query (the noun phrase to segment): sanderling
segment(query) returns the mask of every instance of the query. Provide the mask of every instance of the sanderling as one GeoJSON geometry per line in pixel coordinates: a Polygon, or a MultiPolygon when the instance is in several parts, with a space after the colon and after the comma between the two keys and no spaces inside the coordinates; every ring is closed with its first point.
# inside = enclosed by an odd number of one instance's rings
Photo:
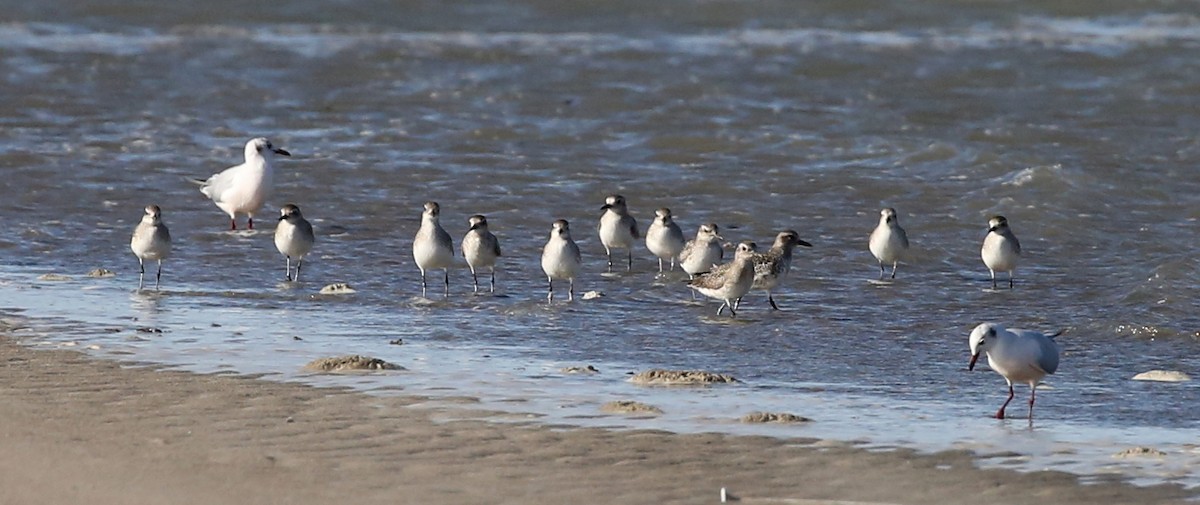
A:
{"type": "Polygon", "coordinates": [[[626,249],[628,253],[628,261],[627,270],[632,270],[632,250],[635,240],[640,237],[635,219],[628,212],[625,199],[622,195],[611,195],[606,198],[606,203],[601,208],[604,212],[599,220],[598,230],[601,241],[606,251],[608,266],[608,271],[612,271],[612,263],[611,250],[615,248],[626,249]]]}
{"type": "Polygon", "coordinates": [[[285,280],[298,282],[303,259],[311,250],[315,241],[315,237],[312,226],[302,215],[298,206],[291,204],[286,204],[280,210],[280,217],[274,235],[274,242],[279,252],[285,256],[285,280]],[[290,262],[294,257],[297,261],[295,276],[292,276],[290,262]]]}
{"type": "Polygon", "coordinates": [[[722,300],[722,304],[716,314],[720,315],[725,306],[730,309],[731,317],[736,317],[735,301],[750,291],[755,279],[753,259],[757,246],[752,242],[747,241],[739,244],[732,262],[714,266],[709,272],[699,274],[689,283],[689,287],[709,297],[722,300]]]}
{"type": "Polygon", "coordinates": [[[568,279],[569,283],[568,301],[573,301],[574,281],[582,267],[582,263],[580,251],[576,243],[571,238],[568,221],[559,219],[553,223],[549,239],[543,249],[541,264],[548,279],[548,301],[553,302],[553,279],[568,279]]]}
{"type": "Polygon", "coordinates": [[[660,208],[655,211],[655,218],[646,233],[646,243],[648,250],[658,258],[660,273],[664,271],[663,264],[664,260],[669,260],[672,271],[685,243],[683,232],[673,219],[670,209],[666,208],[660,208]]]}
{"type": "Polygon", "coordinates": [[[1014,396],[1013,381],[1030,384],[1031,394],[1029,401],[1029,418],[1031,422],[1037,384],[1043,377],[1056,371],[1059,363],[1059,349],[1053,339],[1061,333],[1047,334],[1031,330],[1007,329],[1001,325],[993,323],[983,323],[974,328],[969,338],[969,343],[971,354],[968,370],[973,369],[981,353],[986,353],[990,367],[1005,378],[1009,387],[1009,396],[994,416],[1002,420],[1005,416],[1005,409],[1014,396]]]}
{"type": "Polygon", "coordinates": [[[501,250],[498,238],[489,231],[486,217],[482,215],[473,215],[468,219],[470,228],[462,240],[460,248],[465,259],[472,273],[474,285],[474,291],[478,293],[478,283],[476,273],[477,268],[487,267],[491,273],[490,291],[495,292],[495,265],[497,258],[501,256],[501,250]]]}
{"type": "Polygon", "coordinates": [[[253,230],[253,216],[264,203],[271,191],[273,182],[273,159],[276,154],[290,156],[288,151],[274,147],[268,139],[260,137],[247,141],[244,150],[245,163],[231,167],[204,180],[191,180],[201,186],[200,191],[231,217],[231,229],[236,231],[236,214],[244,214],[248,215],[248,228],[253,230]]]}
{"type": "Polygon", "coordinates": [[[723,258],[723,249],[720,242],[723,238],[719,234],[718,224],[706,223],[699,227],[696,238],[687,242],[680,253],[679,258],[681,268],[692,278],[697,274],[707,272],[723,258]]]}
{"type": "Polygon", "coordinates": [[[138,290],[144,289],[144,260],[156,260],[158,264],[155,289],[159,289],[161,278],[163,260],[169,256],[171,249],[171,238],[167,227],[161,220],[161,209],[156,205],[149,205],[144,209],[145,214],[133,232],[130,245],[132,252],[138,257],[140,270],[138,290]]]}
{"type": "MultiPolygon", "coordinates": [[[[754,255],[753,260],[755,273],[753,289],[766,291],[768,295],[768,302],[773,310],[779,310],[772,296],[772,291],[789,272],[791,267],[793,250],[797,245],[812,248],[812,244],[800,239],[797,232],[793,230],[785,230],[777,234],[773,245],[767,252],[754,255]]],[[[736,304],[740,308],[740,299],[736,304]]]]}
{"type": "Polygon", "coordinates": [[[893,267],[891,278],[895,278],[897,265],[909,248],[909,244],[905,230],[899,224],[895,208],[885,208],[880,211],[881,216],[878,224],[871,234],[869,240],[869,249],[879,263],[880,271],[879,279],[883,280],[885,273],[885,264],[891,263],[893,267]]]}
{"type": "Polygon", "coordinates": [[[413,241],[413,256],[416,263],[421,272],[422,284],[422,296],[426,296],[426,270],[435,269],[444,269],[445,297],[449,292],[449,285],[448,272],[454,261],[454,252],[452,238],[441,226],[439,221],[440,207],[437,202],[425,202],[422,217],[422,223],[413,241]]]}
{"type": "Polygon", "coordinates": [[[1020,243],[1009,227],[1006,217],[1001,216],[995,216],[989,219],[989,231],[983,242],[981,253],[982,260],[990,271],[993,289],[996,289],[996,271],[1008,271],[1010,288],[1014,286],[1013,276],[1021,251],[1020,243]]]}

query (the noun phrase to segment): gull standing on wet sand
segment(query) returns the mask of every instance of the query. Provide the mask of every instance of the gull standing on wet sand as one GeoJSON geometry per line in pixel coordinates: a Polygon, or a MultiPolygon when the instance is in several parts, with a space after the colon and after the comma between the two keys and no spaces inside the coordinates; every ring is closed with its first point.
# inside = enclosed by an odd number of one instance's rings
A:
{"type": "Polygon", "coordinates": [[[757,247],[753,242],[746,241],[738,244],[733,261],[723,264],[714,266],[709,272],[699,274],[689,283],[689,287],[709,297],[722,300],[722,305],[718,308],[717,315],[727,306],[730,310],[731,317],[736,317],[736,301],[750,291],[755,279],[755,269],[753,261],[757,247]]]}
{"type": "Polygon", "coordinates": [[[285,256],[285,280],[298,282],[303,259],[311,250],[315,241],[315,237],[312,226],[302,215],[298,205],[288,204],[281,208],[279,220],[275,230],[274,241],[278,251],[285,256]],[[292,275],[290,263],[294,257],[297,262],[294,278],[292,275]]]}
{"type": "MultiPolygon", "coordinates": [[[[755,271],[753,289],[766,291],[770,306],[774,311],[779,309],[772,297],[772,291],[789,272],[792,262],[793,250],[796,246],[813,247],[810,243],[800,239],[797,232],[793,230],[786,230],[778,233],[772,247],[766,253],[756,254],[752,257],[755,271]]],[[[740,298],[736,303],[736,307],[740,307],[740,298]]]]}
{"type": "Polygon", "coordinates": [[[553,279],[568,279],[569,283],[568,301],[573,301],[574,281],[582,267],[582,263],[580,251],[576,243],[571,238],[568,221],[559,219],[553,223],[549,239],[543,249],[541,261],[542,268],[548,279],[548,302],[553,302],[553,279]]]}
{"type": "Polygon", "coordinates": [[[268,139],[260,137],[247,141],[244,150],[245,163],[231,167],[204,180],[191,180],[201,186],[200,191],[231,217],[231,230],[236,230],[236,214],[246,214],[248,218],[248,228],[253,230],[253,216],[261,207],[269,196],[273,186],[273,161],[276,154],[290,156],[288,151],[274,147],[268,139]]]}
{"type": "Polygon", "coordinates": [[[598,229],[601,241],[606,251],[608,271],[612,272],[612,249],[626,249],[628,253],[628,259],[627,272],[632,270],[632,250],[635,240],[640,237],[635,219],[628,212],[625,199],[622,195],[609,195],[601,209],[605,211],[600,218],[598,229]]]}
{"type": "Polygon", "coordinates": [[[981,253],[982,260],[990,271],[993,289],[997,289],[996,280],[996,271],[1008,271],[1010,288],[1012,290],[1014,283],[1013,277],[1021,252],[1020,243],[1009,227],[1007,219],[1002,216],[994,216],[989,221],[989,231],[983,242],[981,253]]]}
{"type": "Polygon", "coordinates": [[[161,277],[163,260],[169,256],[171,249],[171,238],[167,227],[161,220],[161,209],[156,205],[148,205],[144,210],[144,215],[134,231],[131,240],[131,250],[138,257],[140,270],[138,290],[144,289],[144,260],[156,260],[158,264],[155,289],[159,289],[161,277]]]}
{"type": "Polygon", "coordinates": [[[670,208],[660,208],[655,211],[655,219],[649,227],[646,234],[646,243],[648,250],[658,258],[660,274],[664,271],[663,264],[664,260],[669,260],[671,269],[673,272],[677,260],[685,244],[683,232],[674,221],[670,208]]]}
{"type": "Polygon", "coordinates": [[[444,293],[448,298],[449,288],[448,271],[454,262],[454,254],[452,238],[441,226],[439,221],[440,207],[437,202],[425,202],[422,217],[422,223],[413,241],[413,256],[416,263],[421,272],[422,296],[427,296],[426,271],[432,269],[444,269],[444,293]]]}
{"type": "Polygon", "coordinates": [[[472,274],[474,285],[474,292],[478,293],[478,282],[476,272],[479,268],[487,267],[491,272],[490,291],[495,292],[495,265],[497,258],[501,256],[501,249],[497,237],[489,231],[486,217],[482,215],[473,215],[468,220],[470,228],[462,240],[460,248],[472,274]]]}
{"type": "Polygon", "coordinates": [[[1016,329],[1006,329],[1003,325],[992,323],[984,323],[977,326],[972,332],[969,338],[971,354],[968,370],[972,370],[981,354],[986,354],[991,368],[1004,377],[1008,384],[1009,392],[1007,399],[996,413],[994,418],[1005,419],[1005,409],[1014,397],[1013,382],[1021,382],[1029,384],[1031,391],[1029,402],[1029,420],[1032,421],[1037,385],[1043,377],[1056,371],[1059,363],[1059,349],[1054,340],[1061,332],[1049,335],[1036,331],[1016,329]]]}
{"type": "Polygon", "coordinates": [[[719,235],[718,225],[711,223],[706,223],[699,227],[696,238],[687,242],[680,253],[679,258],[681,268],[694,280],[696,274],[707,272],[723,258],[723,248],[720,242],[724,238],[719,235]]]}
{"type": "Polygon", "coordinates": [[[877,226],[870,235],[869,242],[869,249],[879,263],[880,271],[879,279],[883,280],[885,273],[885,264],[891,263],[893,267],[891,277],[895,278],[897,265],[909,248],[909,244],[905,230],[899,225],[897,214],[894,208],[885,208],[880,211],[881,216],[877,226]]]}

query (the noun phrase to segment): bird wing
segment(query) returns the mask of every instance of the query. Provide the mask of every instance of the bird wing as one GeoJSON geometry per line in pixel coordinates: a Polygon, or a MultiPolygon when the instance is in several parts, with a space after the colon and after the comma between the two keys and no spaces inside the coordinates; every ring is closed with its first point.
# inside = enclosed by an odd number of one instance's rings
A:
{"type": "Polygon", "coordinates": [[[899,226],[896,226],[895,229],[903,248],[909,248],[909,242],[905,230],[899,226]]]}
{"type": "Polygon", "coordinates": [[[222,195],[232,186],[236,171],[239,166],[232,167],[211,176],[201,184],[200,191],[211,200],[218,202],[222,200],[222,195]]]}
{"type": "Polygon", "coordinates": [[[641,237],[637,225],[636,220],[631,216],[627,216],[629,220],[629,225],[631,233],[634,239],[640,239],[641,237]]]}
{"type": "Polygon", "coordinates": [[[1018,337],[1019,352],[1034,367],[1047,374],[1053,374],[1057,369],[1059,362],[1059,350],[1057,345],[1050,336],[1038,331],[1018,329],[1008,329],[1018,337]]]}
{"type": "Polygon", "coordinates": [[[498,240],[494,235],[491,237],[491,241],[493,248],[493,252],[497,257],[501,256],[501,248],[498,240]]]}

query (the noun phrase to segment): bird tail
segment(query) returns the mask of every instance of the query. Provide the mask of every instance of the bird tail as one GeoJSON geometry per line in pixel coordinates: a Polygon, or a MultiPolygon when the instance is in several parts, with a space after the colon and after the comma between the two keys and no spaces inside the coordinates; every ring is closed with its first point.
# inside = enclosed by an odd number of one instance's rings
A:
{"type": "Polygon", "coordinates": [[[191,178],[193,177],[183,176],[182,178],[186,181],[190,183],[194,184],[200,187],[202,187],[206,185],[208,181],[205,179],[191,178]]]}
{"type": "Polygon", "coordinates": [[[1054,339],[1059,336],[1063,334],[1068,330],[1064,329],[1061,329],[1056,332],[1050,335],[1049,336],[1050,339],[1054,339]]]}

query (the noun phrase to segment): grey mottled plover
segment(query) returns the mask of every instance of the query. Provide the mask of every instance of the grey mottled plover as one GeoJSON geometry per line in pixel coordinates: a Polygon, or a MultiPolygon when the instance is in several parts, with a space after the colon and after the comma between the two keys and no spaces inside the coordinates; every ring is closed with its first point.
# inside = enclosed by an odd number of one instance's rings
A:
{"type": "Polygon", "coordinates": [[[1009,392],[1007,399],[995,414],[996,419],[1004,419],[1005,409],[1014,397],[1013,382],[1029,383],[1031,391],[1029,402],[1029,418],[1032,423],[1033,410],[1036,394],[1036,387],[1042,378],[1055,372],[1059,364],[1059,348],[1053,339],[1061,333],[1049,334],[1031,330],[1007,329],[1003,325],[992,323],[983,323],[974,328],[969,338],[969,343],[971,354],[968,369],[972,370],[981,354],[987,354],[989,367],[1003,376],[1008,384],[1009,392]]]}
{"type": "Polygon", "coordinates": [[[635,240],[639,238],[639,233],[636,221],[628,212],[625,198],[620,195],[611,195],[606,198],[606,203],[601,208],[604,212],[599,221],[598,230],[601,241],[606,251],[608,271],[612,271],[612,249],[627,249],[627,270],[632,270],[632,250],[635,240]]]}
{"type": "Polygon", "coordinates": [[[568,222],[560,219],[553,223],[549,238],[543,249],[541,261],[542,268],[548,279],[548,301],[553,301],[553,281],[565,279],[569,281],[568,301],[573,300],[574,280],[578,275],[582,267],[581,253],[578,247],[571,237],[568,222]]]}
{"type": "Polygon", "coordinates": [[[718,224],[710,223],[700,225],[695,238],[686,242],[679,256],[681,268],[692,278],[697,274],[707,272],[723,258],[723,248],[720,241],[724,239],[719,234],[718,224]]]}
{"type": "Polygon", "coordinates": [[[731,262],[714,266],[709,272],[697,274],[693,280],[689,283],[689,287],[709,297],[723,301],[716,314],[720,315],[725,306],[730,309],[731,317],[736,317],[736,301],[751,290],[755,276],[753,260],[757,246],[752,242],[746,241],[739,244],[736,250],[734,258],[731,262]]]}
{"type": "Polygon", "coordinates": [[[646,233],[646,244],[649,251],[658,258],[660,273],[664,271],[664,260],[670,261],[670,270],[674,270],[676,262],[685,244],[685,240],[682,230],[674,221],[670,208],[660,208],[655,211],[655,218],[646,233]]]}
{"type": "Polygon", "coordinates": [[[245,162],[226,169],[204,180],[192,180],[201,186],[200,191],[231,218],[231,230],[236,230],[236,214],[244,214],[248,216],[248,228],[253,230],[253,217],[269,197],[273,183],[273,162],[275,155],[291,156],[289,152],[283,149],[274,147],[268,139],[260,137],[249,140],[245,145],[244,152],[245,162]]]}
{"type": "Polygon", "coordinates": [[[422,296],[426,296],[426,271],[432,269],[444,269],[445,296],[448,296],[449,290],[448,269],[453,266],[454,260],[453,242],[449,234],[441,226],[439,221],[440,207],[437,202],[425,202],[422,217],[422,223],[413,241],[413,257],[421,272],[422,286],[422,296]]]}
{"type": "Polygon", "coordinates": [[[895,208],[885,208],[880,211],[881,216],[877,226],[870,235],[869,242],[869,249],[879,263],[880,272],[879,279],[883,280],[885,273],[885,264],[891,263],[893,267],[891,277],[895,279],[897,264],[904,256],[909,247],[909,244],[905,230],[899,225],[895,208]]]}
{"type": "Polygon", "coordinates": [[[1013,277],[1021,252],[1020,243],[1009,227],[1007,219],[1002,216],[995,216],[989,219],[989,231],[983,242],[981,253],[982,260],[990,271],[993,289],[996,289],[996,271],[1008,272],[1010,288],[1012,290],[1014,283],[1013,277]]]}
{"type": "Polygon", "coordinates": [[[289,281],[298,281],[302,265],[303,258],[311,251],[315,241],[315,237],[312,226],[303,216],[298,206],[288,203],[281,208],[279,221],[275,230],[274,241],[278,251],[285,256],[285,278],[289,281]],[[290,263],[294,257],[297,261],[294,278],[292,275],[290,263]]]}
{"type": "Polygon", "coordinates": [[[144,287],[144,260],[156,260],[158,264],[155,289],[159,289],[162,271],[162,263],[171,253],[171,238],[167,227],[163,222],[161,216],[161,209],[156,205],[148,205],[144,210],[145,214],[133,232],[130,245],[132,251],[137,257],[139,261],[139,291],[144,287]]]}
{"type": "MultiPolygon", "coordinates": [[[[797,245],[812,248],[812,244],[800,239],[797,232],[793,230],[786,230],[778,233],[772,246],[767,252],[754,255],[753,260],[755,272],[753,289],[766,291],[768,295],[768,302],[773,310],[779,310],[773,298],[772,291],[789,272],[792,262],[793,250],[797,245]]],[[[740,308],[740,299],[737,304],[740,308]]]]}
{"type": "Polygon", "coordinates": [[[482,215],[472,215],[468,221],[470,226],[461,243],[461,251],[472,273],[475,293],[479,291],[476,270],[485,267],[489,269],[491,274],[490,287],[491,292],[495,292],[495,266],[497,258],[501,256],[501,250],[498,238],[489,231],[487,218],[482,215]]]}

